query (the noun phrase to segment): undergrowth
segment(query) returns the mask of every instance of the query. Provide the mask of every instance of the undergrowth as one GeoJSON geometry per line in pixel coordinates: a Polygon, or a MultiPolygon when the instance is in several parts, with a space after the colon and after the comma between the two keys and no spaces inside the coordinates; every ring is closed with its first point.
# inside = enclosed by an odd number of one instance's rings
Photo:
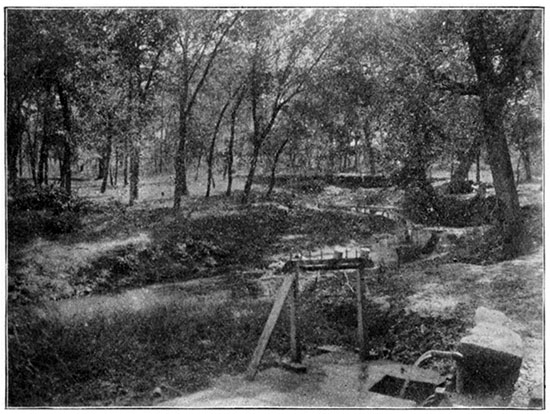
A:
{"type": "Polygon", "coordinates": [[[36,320],[29,315],[12,324],[8,341],[9,353],[8,406],[71,406],[106,405],[147,405],[153,402],[152,392],[157,387],[166,387],[183,393],[195,391],[208,385],[210,379],[222,373],[241,372],[245,367],[269,311],[269,303],[258,301],[214,301],[205,296],[198,300],[174,302],[138,312],[121,311],[113,315],[96,316],[88,320],[65,320],[50,314],[47,319],[36,320]]]}
{"type": "Polygon", "coordinates": [[[81,215],[86,213],[92,207],[89,202],[76,196],[69,194],[61,188],[54,186],[50,186],[39,188],[29,185],[21,185],[8,200],[8,239],[13,242],[25,242],[35,237],[40,236],[54,238],[60,235],[72,232],[80,228],[81,224],[81,215]]]}
{"type": "MultiPolygon", "coordinates": [[[[68,318],[53,314],[38,318],[33,314],[20,315],[10,322],[8,340],[8,405],[12,407],[48,406],[151,405],[165,399],[206,388],[212,379],[222,374],[244,373],[273,303],[256,297],[257,292],[249,292],[220,299],[211,293],[180,298],[142,311],[120,310],[113,314],[100,314],[88,319],[68,318]],[[162,395],[154,394],[155,389],[163,390],[162,395]]],[[[397,279],[378,284],[372,283],[372,293],[388,295],[388,308],[367,300],[365,312],[369,351],[373,358],[387,358],[411,364],[423,353],[431,349],[449,350],[466,329],[463,314],[453,314],[444,319],[437,317],[427,318],[403,311],[403,296],[407,291],[405,280],[397,279]]],[[[333,344],[352,349],[356,346],[356,300],[345,276],[341,274],[310,286],[301,296],[299,315],[300,338],[306,354],[315,354],[318,345],[333,344]]],[[[284,311],[273,333],[261,369],[276,363],[289,352],[288,314],[284,311]]]]}
{"type": "MultiPolygon", "coordinates": [[[[504,241],[498,226],[493,226],[485,232],[478,232],[471,235],[462,237],[455,240],[456,247],[451,254],[452,260],[468,263],[485,265],[497,263],[509,259],[503,250],[504,241]]],[[[529,254],[535,251],[542,245],[543,241],[542,228],[543,230],[541,207],[530,205],[521,208],[524,227],[524,233],[523,242],[521,248],[524,254],[529,254]]]]}
{"type": "MultiPolygon", "coordinates": [[[[218,375],[243,373],[249,361],[273,303],[259,298],[255,284],[241,274],[240,269],[266,267],[268,255],[290,249],[290,244],[280,245],[280,237],[286,234],[302,234],[307,243],[299,242],[304,249],[347,242],[352,238],[360,243],[373,234],[394,230],[395,222],[380,216],[360,216],[334,211],[319,211],[294,208],[288,211],[274,207],[244,208],[225,214],[186,218],[182,215],[174,218],[166,209],[137,211],[111,205],[111,210],[98,211],[99,236],[148,228],[152,241],[146,248],[126,247],[108,253],[74,275],[72,283],[90,288],[86,292],[110,292],[125,287],[214,275],[222,271],[229,276],[217,288],[231,291],[231,295],[224,300],[204,291],[141,311],[120,310],[110,315],[99,314],[87,319],[68,318],[48,312],[45,318],[30,312],[10,313],[8,329],[8,406],[13,407],[49,406],[107,406],[152,405],[166,399],[205,388],[218,375]]],[[[444,317],[423,317],[404,310],[404,298],[412,292],[406,278],[381,276],[369,283],[370,295],[387,298],[383,304],[367,300],[364,318],[367,324],[369,356],[411,364],[423,353],[432,349],[451,350],[465,331],[470,316],[461,307],[444,317]]],[[[356,345],[356,301],[352,283],[343,273],[337,277],[324,279],[306,289],[301,300],[299,316],[300,336],[306,352],[313,355],[318,345],[333,344],[353,349],[356,345]]],[[[490,232],[482,236],[456,241],[455,258],[474,261],[498,259],[494,252],[495,235],[490,232]]],[[[422,220],[441,220],[431,209],[440,213],[451,206],[456,217],[465,223],[471,218],[457,213],[461,205],[413,194],[423,200],[415,207],[422,220]]],[[[265,365],[272,363],[289,352],[288,317],[284,311],[270,341],[269,349],[274,358],[265,357],[265,365]]],[[[540,209],[524,209],[533,246],[542,244],[540,209]]],[[[43,210],[18,210],[20,217],[32,218],[43,210]]],[[[516,287],[502,283],[495,287],[502,290],[516,287]]],[[[58,215],[73,211],[62,208],[58,215]]],[[[9,223],[10,233],[18,228],[9,223]]]]}
{"type": "Polygon", "coordinates": [[[429,185],[421,186],[412,185],[406,188],[403,204],[404,211],[407,217],[414,222],[419,224],[455,227],[477,226],[485,224],[491,224],[498,220],[501,216],[501,212],[498,205],[497,200],[494,196],[482,198],[476,196],[467,200],[461,200],[456,197],[444,195],[437,192],[434,188],[429,185]]]}
{"type": "MultiPolygon", "coordinates": [[[[467,328],[465,309],[458,308],[444,317],[438,316],[423,316],[404,310],[406,297],[411,291],[404,279],[398,277],[394,278],[385,278],[379,282],[369,281],[370,297],[385,297],[382,303],[369,299],[365,302],[363,319],[365,323],[367,352],[372,359],[387,359],[412,365],[424,352],[432,349],[445,350],[452,350],[467,328]]],[[[357,310],[356,296],[347,278],[341,277],[325,279],[305,292],[303,314],[315,315],[315,320],[306,317],[302,324],[309,346],[313,347],[329,343],[347,346],[350,350],[356,346],[357,310]]]]}

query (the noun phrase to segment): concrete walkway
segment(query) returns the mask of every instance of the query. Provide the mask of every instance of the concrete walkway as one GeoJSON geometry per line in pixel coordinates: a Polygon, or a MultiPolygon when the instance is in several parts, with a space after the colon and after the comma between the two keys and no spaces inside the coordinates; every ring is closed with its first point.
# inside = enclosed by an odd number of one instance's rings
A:
{"type": "MultiPolygon", "coordinates": [[[[307,359],[303,362],[307,367],[307,373],[295,373],[278,367],[274,367],[258,372],[254,381],[247,381],[243,377],[221,376],[210,389],[165,402],[161,406],[189,408],[225,407],[229,408],[252,407],[262,408],[269,407],[350,407],[393,408],[416,407],[415,401],[403,399],[369,391],[371,387],[387,376],[404,379],[410,374],[411,367],[386,361],[377,361],[361,364],[355,354],[347,352],[334,352],[307,359]]],[[[443,379],[432,371],[415,369],[413,376],[416,380],[420,377],[435,384],[443,379]]]]}

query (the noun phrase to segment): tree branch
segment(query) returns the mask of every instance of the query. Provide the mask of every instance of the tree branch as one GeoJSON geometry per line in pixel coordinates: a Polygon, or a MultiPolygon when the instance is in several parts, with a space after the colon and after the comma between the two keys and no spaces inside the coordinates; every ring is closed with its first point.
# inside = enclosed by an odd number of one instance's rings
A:
{"type": "Polygon", "coordinates": [[[186,111],[189,112],[192,107],[193,106],[198,94],[202,88],[209,73],[212,66],[213,62],[216,57],[218,53],[219,48],[229,31],[236,22],[242,14],[238,12],[233,19],[227,26],[216,43],[214,49],[210,55],[209,59],[200,79],[188,103],[186,111]]]}

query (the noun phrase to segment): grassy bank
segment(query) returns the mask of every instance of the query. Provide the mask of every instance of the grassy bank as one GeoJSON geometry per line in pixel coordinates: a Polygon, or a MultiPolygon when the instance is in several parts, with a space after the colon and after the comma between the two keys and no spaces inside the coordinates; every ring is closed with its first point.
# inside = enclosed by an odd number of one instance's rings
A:
{"type": "MultiPolygon", "coordinates": [[[[122,309],[116,312],[97,314],[90,318],[66,318],[48,311],[37,318],[36,313],[16,317],[9,329],[9,359],[8,406],[149,406],[166,399],[207,387],[212,379],[222,374],[244,373],[273,302],[257,297],[253,290],[248,290],[248,295],[236,295],[226,291],[198,290],[173,300],[140,310],[122,309]]],[[[389,307],[381,308],[373,302],[368,302],[365,317],[369,334],[369,348],[376,358],[384,357],[411,363],[426,349],[449,349],[465,328],[463,315],[452,315],[444,319],[434,317],[423,318],[403,312],[401,300],[406,288],[403,280],[397,280],[373,287],[378,294],[395,292],[388,300],[389,307]]],[[[355,348],[356,307],[354,294],[346,284],[346,277],[340,275],[308,289],[303,293],[299,316],[300,331],[306,354],[314,354],[318,345],[337,344],[351,349],[355,348]]],[[[287,316],[283,313],[270,342],[269,349],[263,361],[264,367],[275,364],[289,351],[288,324],[287,316]]]]}

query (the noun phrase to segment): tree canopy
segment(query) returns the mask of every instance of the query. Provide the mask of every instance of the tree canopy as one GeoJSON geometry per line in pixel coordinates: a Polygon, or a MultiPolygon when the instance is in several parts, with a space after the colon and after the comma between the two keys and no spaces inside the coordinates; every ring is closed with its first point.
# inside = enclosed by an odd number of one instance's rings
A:
{"type": "Polygon", "coordinates": [[[96,164],[104,192],[110,180],[116,186],[119,169],[130,188],[130,205],[138,200],[139,172],[174,174],[174,207],[177,211],[188,194],[188,166],[206,160],[209,196],[217,164],[227,178],[227,194],[231,194],[234,169],[246,175],[241,201],[247,202],[258,167],[272,176],[271,193],[278,163],[297,173],[356,171],[361,174],[389,174],[397,168],[406,171],[407,183],[425,183],[430,165],[445,160],[453,164],[452,188],[459,190],[473,164],[483,153],[491,169],[496,195],[504,207],[503,229],[511,255],[517,251],[521,222],[511,155],[521,158],[527,180],[531,177],[530,154],[541,146],[542,9],[535,9],[268,9],[7,9],[6,92],[8,182],[12,188],[20,178],[31,177],[37,186],[48,184],[48,177],[58,171],[61,185],[70,193],[72,172],[96,164]]]}

